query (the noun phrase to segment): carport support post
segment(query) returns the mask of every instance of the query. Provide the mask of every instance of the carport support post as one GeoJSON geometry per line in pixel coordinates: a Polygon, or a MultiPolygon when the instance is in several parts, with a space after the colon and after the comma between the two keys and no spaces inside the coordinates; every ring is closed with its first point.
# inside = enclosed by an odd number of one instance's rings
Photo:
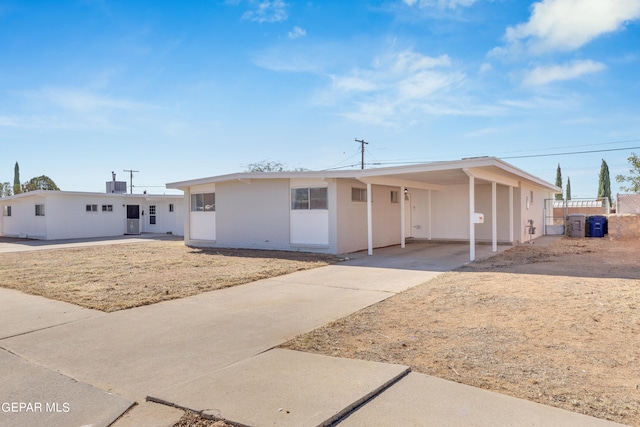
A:
{"type": "Polygon", "coordinates": [[[492,249],[494,253],[497,252],[497,184],[494,180],[492,183],[492,249]]]}
{"type": "Polygon", "coordinates": [[[509,186],[509,239],[510,243],[514,243],[514,219],[513,190],[513,186],[509,186]]]}
{"type": "Polygon", "coordinates": [[[469,219],[470,223],[469,225],[470,255],[470,261],[475,261],[475,224],[474,220],[475,206],[475,181],[474,176],[468,173],[469,179],[469,211],[470,215],[469,219]]]}
{"type": "Polygon", "coordinates": [[[371,183],[366,183],[367,207],[367,231],[368,235],[367,237],[368,251],[368,255],[373,255],[373,239],[372,235],[373,231],[372,220],[372,187],[371,183]]]}
{"type": "Polygon", "coordinates": [[[399,197],[400,201],[401,219],[401,248],[405,248],[405,241],[406,237],[405,232],[405,198],[404,191],[405,191],[404,187],[400,187],[399,197]]]}

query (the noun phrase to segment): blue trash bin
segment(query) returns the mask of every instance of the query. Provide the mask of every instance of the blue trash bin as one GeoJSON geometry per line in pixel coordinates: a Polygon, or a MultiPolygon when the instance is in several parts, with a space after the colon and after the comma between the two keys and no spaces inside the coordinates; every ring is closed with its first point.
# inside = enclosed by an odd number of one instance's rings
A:
{"type": "Polygon", "coordinates": [[[606,233],[606,222],[607,218],[604,216],[591,216],[589,219],[589,225],[590,237],[597,238],[602,238],[606,233]]]}

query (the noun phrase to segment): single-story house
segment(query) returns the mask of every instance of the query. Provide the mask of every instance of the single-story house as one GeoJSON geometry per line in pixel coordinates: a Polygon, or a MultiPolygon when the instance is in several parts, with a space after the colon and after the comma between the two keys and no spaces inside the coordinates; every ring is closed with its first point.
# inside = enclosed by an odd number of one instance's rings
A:
{"type": "Polygon", "coordinates": [[[524,242],[543,234],[546,200],[553,198],[561,189],[494,157],[483,157],[444,162],[437,162],[405,166],[352,170],[240,173],[169,183],[168,188],[182,190],[185,195],[184,236],[186,245],[198,247],[250,248],[343,254],[366,249],[371,255],[374,248],[400,244],[403,248],[407,238],[470,242],[470,259],[475,259],[475,242],[492,243],[495,252],[499,243],[524,242]]]}
{"type": "Polygon", "coordinates": [[[0,208],[2,212],[0,219],[0,236],[47,240],[81,238],[108,237],[129,234],[152,233],[169,233],[182,236],[183,231],[184,199],[183,195],[156,195],[78,192],[38,190],[0,199],[0,208]]]}

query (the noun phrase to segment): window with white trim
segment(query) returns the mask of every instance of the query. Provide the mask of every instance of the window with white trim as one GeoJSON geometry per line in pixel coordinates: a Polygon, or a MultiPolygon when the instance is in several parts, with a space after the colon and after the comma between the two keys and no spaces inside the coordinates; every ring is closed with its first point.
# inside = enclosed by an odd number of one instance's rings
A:
{"type": "Polygon", "coordinates": [[[151,225],[155,225],[156,223],[156,206],[154,205],[150,205],[149,208],[149,220],[151,225]]]}
{"type": "Polygon", "coordinates": [[[174,212],[174,204],[172,203],[170,204],[169,205],[169,210],[170,214],[172,212],[174,212]]]}
{"type": "Polygon", "coordinates": [[[35,216],[45,216],[45,205],[43,204],[36,204],[35,207],[35,216]]]}
{"type": "Polygon", "coordinates": [[[311,187],[307,188],[291,188],[291,210],[324,210],[328,209],[328,194],[327,187],[311,187]]]}
{"type": "Polygon", "coordinates": [[[3,209],[3,216],[8,217],[10,217],[12,212],[11,206],[4,206],[3,209]]]}
{"type": "Polygon", "coordinates": [[[86,207],[86,212],[98,212],[97,204],[87,204],[86,207]]]}
{"type": "Polygon", "coordinates": [[[191,212],[215,212],[215,193],[201,193],[197,194],[191,194],[191,212]]]}
{"type": "Polygon", "coordinates": [[[367,190],[364,188],[360,188],[352,187],[352,201],[357,202],[366,202],[367,200],[367,190]]]}
{"type": "Polygon", "coordinates": [[[113,205],[102,205],[102,212],[113,212],[113,205]]]}

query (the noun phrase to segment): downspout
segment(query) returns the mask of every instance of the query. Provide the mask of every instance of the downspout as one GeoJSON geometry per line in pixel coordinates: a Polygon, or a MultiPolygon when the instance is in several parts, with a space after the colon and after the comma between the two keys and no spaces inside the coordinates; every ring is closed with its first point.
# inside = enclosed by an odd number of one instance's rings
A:
{"type": "Polygon", "coordinates": [[[405,232],[405,195],[404,193],[405,189],[402,185],[399,192],[400,205],[401,229],[401,248],[405,248],[406,233],[405,232]]]}
{"type": "Polygon", "coordinates": [[[509,240],[512,245],[514,241],[514,204],[513,191],[514,187],[513,186],[509,186],[509,240]]]}
{"type": "Polygon", "coordinates": [[[372,217],[372,187],[371,183],[366,183],[367,193],[367,229],[368,237],[367,235],[368,254],[369,256],[373,255],[373,239],[372,232],[373,234],[372,217]]]}
{"type": "Polygon", "coordinates": [[[497,252],[497,184],[494,180],[492,183],[492,250],[494,253],[497,252]]]}

